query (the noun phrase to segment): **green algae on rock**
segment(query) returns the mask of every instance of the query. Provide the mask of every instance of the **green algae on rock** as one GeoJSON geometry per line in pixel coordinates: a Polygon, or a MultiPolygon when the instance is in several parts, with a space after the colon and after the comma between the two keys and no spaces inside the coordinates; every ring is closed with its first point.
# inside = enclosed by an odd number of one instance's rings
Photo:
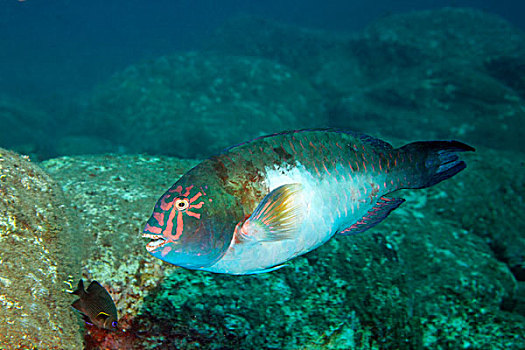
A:
{"type": "Polygon", "coordinates": [[[78,245],[66,207],[66,200],[59,186],[43,171],[25,157],[4,149],[0,149],[0,305],[0,343],[3,349],[80,349],[83,345],[77,317],[70,306],[71,298],[64,290],[67,286],[64,281],[77,276],[80,268],[78,245]]]}

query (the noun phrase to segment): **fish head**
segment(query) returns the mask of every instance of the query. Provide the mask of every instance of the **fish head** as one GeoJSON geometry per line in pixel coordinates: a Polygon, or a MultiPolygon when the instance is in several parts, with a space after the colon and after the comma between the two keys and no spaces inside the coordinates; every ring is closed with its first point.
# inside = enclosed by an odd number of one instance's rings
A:
{"type": "Polygon", "coordinates": [[[186,174],[169,189],[157,202],[143,232],[143,237],[151,239],[146,248],[150,254],[162,260],[175,265],[191,269],[202,269],[212,265],[224,255],[231,242],[236,223],[235,219],[238,215],[234,212],[238,210],[235,204],[223,190],[221,186],[212,186],[201,180],[207,177],[196,177],[186,174]]]}
{"type": "Polygon", "coordinates": [[[94,324],[99,327],[102,328],[110,330],[117,330],[118,328],[118,323],[117,318],[113,315],[103,312],[99,312],[98,314],[93,321],[94,324]]]}

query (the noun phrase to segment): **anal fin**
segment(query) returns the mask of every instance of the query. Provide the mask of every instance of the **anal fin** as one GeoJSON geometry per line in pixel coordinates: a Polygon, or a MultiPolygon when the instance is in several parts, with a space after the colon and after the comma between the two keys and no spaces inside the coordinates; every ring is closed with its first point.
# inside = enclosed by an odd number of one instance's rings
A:
{"type": "Polygon", "coordinates": [[[392,211],[401,205],[405,200],[401,198],[397,198],[381,197],[379,201],[361,219],[349,227],[337,233],[343,235],[350,235],[354,234],[361,233],[371,228],[379,223],[387,217],[390,213],[392,211]]]}
{"type": "Polygon", "coordinates": [[[281,264],[279,265],[264,269],[255,271],[250,273],[251,274],[260,274],[274,271],[282,268],[288,265],[285,264],[281,264]]]}

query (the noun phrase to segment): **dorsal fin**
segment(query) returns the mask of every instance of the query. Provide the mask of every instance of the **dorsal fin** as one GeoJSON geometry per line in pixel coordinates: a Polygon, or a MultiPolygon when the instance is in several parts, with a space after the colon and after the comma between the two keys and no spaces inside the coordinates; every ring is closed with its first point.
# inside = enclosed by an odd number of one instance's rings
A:
{"type": "Polygon", "coordinates": [[[301,135],[302,133],[313,132],[327,132],[345,134],[349,135],[355,138],[360,140],[365,143],[384,150],[391,150],[393,149],[392,145],[387,142],[377,138],[355,131],[338,128],[314,128],[310,129],[304,129],[284,131],[277,133],[261,136],[256,138],[249,141],[242,142],[231,146],[223,150],[220,154],[224,154],[236,148],[252,143],[256,141],[265,139],[281,135],[287,135],[294,134],[301,135]]]}

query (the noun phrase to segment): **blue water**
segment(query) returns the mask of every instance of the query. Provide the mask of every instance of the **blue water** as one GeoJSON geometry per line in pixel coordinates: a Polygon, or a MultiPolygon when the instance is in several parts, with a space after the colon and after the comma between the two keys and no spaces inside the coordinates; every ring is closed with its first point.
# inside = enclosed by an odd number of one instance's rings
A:
{"type": "Polygon", "coordinates": [[[353,31],[361,29],[372,21],[388,14],[449,6],[477,8],[500,15],[521,28],[525,28],[525,2],[517,0],[406,0],[394,1],[382,0],[369,2],[357,1],[270,0],[266,1],[225,0],[218,1],[210,0],[167,0],[149,1],[145,0],[109,1],[100,0],[84,1],[63,0],[49,1],[24,0],[2,0],[0,12],[0,92],[26,99],[54,98],[58,95],[74,95],[106,79],[111,74],[139,60],[177,51],[196,48],[213,30],[227,19],[240,14],[250,14],[307,27],[341,31],[353,31]]]}

